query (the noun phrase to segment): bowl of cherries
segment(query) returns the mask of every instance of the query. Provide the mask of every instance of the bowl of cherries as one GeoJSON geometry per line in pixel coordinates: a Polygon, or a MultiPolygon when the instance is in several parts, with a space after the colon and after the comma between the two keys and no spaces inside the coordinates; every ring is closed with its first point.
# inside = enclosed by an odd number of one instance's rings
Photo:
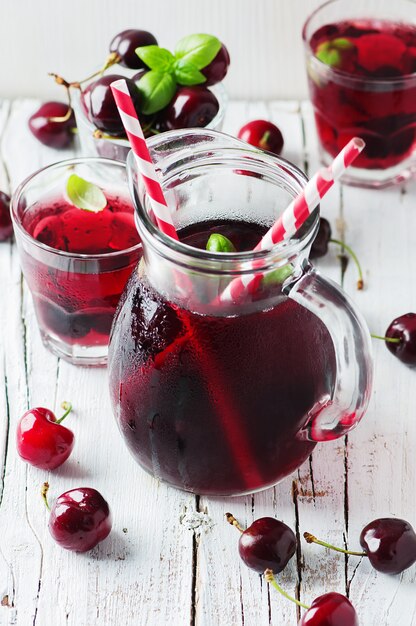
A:
{"type": "Polygon", "coordinates": [[[67,87],[74,110],[81,144],[84,153],[93,156],[97,155],[124,161],[130,148],[110,87],[111,82],[120,78],[125,78],[144,132],[148,136],[170,130],[185,128],[203,127],[220,130],[224,119],[227,99],[222,81],[228,70],[230,59],[227,49],[215,36],[204,34],[196,34],[187,36],[178,41],[173,52],[159,46],[155,37],[147,31],[130,29],[117,34],[110,43],[108,56],[101,70],[84,80],[70,83],[55,75],[57,82],[67,87]]]}

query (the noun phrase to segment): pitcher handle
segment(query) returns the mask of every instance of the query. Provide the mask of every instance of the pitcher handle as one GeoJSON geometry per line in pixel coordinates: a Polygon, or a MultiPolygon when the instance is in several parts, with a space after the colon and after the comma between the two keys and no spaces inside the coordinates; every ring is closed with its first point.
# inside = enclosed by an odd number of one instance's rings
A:
{"type": "Polygon", "coordinates": [[[314,407],[302,433],[306,439],[318,442],[332,440],[344,435],[357,425],[366,411],[371,393],[373,368],[372,361],[371,338],[365,321],[347,296],[336,283],[324,277],[310,265],[306,266],[300,278],[288,286],[286,295],[316,315],[326,326],[334,345],[336,364],[335,382],[331,393],[321,405],[314,407]]]}

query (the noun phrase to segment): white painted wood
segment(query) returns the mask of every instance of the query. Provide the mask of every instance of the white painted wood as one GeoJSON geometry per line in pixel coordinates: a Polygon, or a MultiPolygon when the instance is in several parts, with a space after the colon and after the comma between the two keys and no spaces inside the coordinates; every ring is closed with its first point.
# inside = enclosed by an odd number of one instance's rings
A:
{"type": "Polygon", "coordinates": [[[0,4],[0,39],[4,55],[11,60],[1,64],[0,74],[3,97],[32,96],[60,99],[65,95],[46,74],[57,71],[69,80],[80,80],[104,63],[110,41],[116,33],[128,28],[141,28],[152,31],[163,46],[172,49],[181,37],[196,32],[207,32],[217,35],[229,48],[232,60],[227,86],[233,98],[260,99],[306,97],[306,84],[301,33],[303,23],[312,10],[321,4],[320,0],[209,0],[124,0],[120,3],[109,0],[72,0],[69,6],[66,0],[43,0],[37,3],[30,0],[3,0],[0,4]]]}
{"type": "MultiPolygon", "coordinates": [[[[224,521],[224,513],[230,509],[244,525],[261,516],[273,515],[291,525],[300,536],[305,530],[356,549],[362,525],[379,515],[398,515],[415,523],[416,497],[413,487],[416,477],[413,371],[398,363],[381,342],[375,344],[376,369],[375,388],[370,409],[359,428],[346,439],[318,446],[309,461],[282,484],[254,496],[231,499],[195,498],[159,484],[142,472],[128,455],[114,425],[108,400],[105,370],[75,368],[51,356],[41,344],[31,301],[21,276],[14,244],[0,244],[0,471],[0,535],[0,625],[141,626],[267,626],[296,626],[297,610],[265,585],[260,577],[243,566],[237,554],[238,533],[224,521]],[[111,504],[115,527],[109,538],[88,555],[77,555],[58,549],[47,531],[47,514],[39,496],[39,487],[46,478],[51,484],[51,498],[67,489],[84,484],[99,488],[111,504]],[[61,400],[73,400],[75,413],[67,420],[77,439],[73,457],[52,475],[24,465],[16,454],[14,436],[17,420],[28,405],[46,404],[58,412],[61,400]]],[[[356,292],[354,267],[350,264],[345,275],[345,287],[359,305],[374,332],[383,332],[392,318],[416,307],[414,290],[416,229],[414,206],[416,184],[409,184],[405,191],[371,192],[336,186],[322,203],[322,213],[331,221],[336,235],[339,216],[345,219],[345,240],[355,246],[365,270],[366,290],[356,292]]],[[[348,591],[359,613],[361,626],[416,626],[416,603],[414,591],[416,567],[396,578],[374,573],[367,562],[332,554],[301,541],[299,554],[279,578],[283,586],[306,602],[329,590],[348,591]]],[[[310,105],[287,102],[256,103],[231,103],[224,130],[235,134],[243,123],[255,117],[268,117],[281,127],[285,137],[284,156],[313,172],[318,165],[315,133],[310,105]]],[[[27,133],[27,119],[39,101],[21,100],[0,107],[1,156],[7,168],[0,167],[0,188],[14,187],[33,170],[75,152],[56,152],[40,145],[27,133]]],[[[322,272],[339,281],[342,277],[335,247],[318,265],[322,272]]]]}

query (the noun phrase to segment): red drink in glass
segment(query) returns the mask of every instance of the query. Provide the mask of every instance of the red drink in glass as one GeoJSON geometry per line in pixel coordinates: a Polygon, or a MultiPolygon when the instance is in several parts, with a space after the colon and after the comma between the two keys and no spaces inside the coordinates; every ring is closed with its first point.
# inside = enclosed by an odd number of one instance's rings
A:
{"type": "MultiPolygon", "coordinates": [[[[232,494],[250,491],[274,484],[300,465],[316,445],[299,434],[308,419],[308,411],[332,393],[336,369],[334,347],[326,326],[312,313],[283,295],[277,306],[236,317],[201,315],[170,302],[155,291],[137,272],[131,278],[127,296],[118,312],[112,334],[109,357],[110,391],[119,419],[119,427],[129,448],[142,467],[158,478],[186,490],[208,494],[232,494]],[[235,420],[249,443],[256,465],[252,467],[235,434],[234,446],[224,432],[224,422],[235,420]]],[[[262,225],[239,222],[208,222],[187,227],[179,233],[182,242],[203,249],[211,233],[220,233],[229,238],[240,252],[253,249],[267,229],[262,225]]],[[[281,284],[259,289],[257,298],[280,298],[281,284]]]]}
{"type": "Polygon", "coordinates": [[[109,382],[114,414],[125,442],[140,465],[159,479],[190,492],[223,495],[236,495],[266,488],[291,473],[307,458],[317,442],[340,437],[360,420],[367,404],[371,381],[368,332],[341,289],[314,271],[306,259],[318,226],[318,210],[314,212],[292,239],[272,246],[271,250],[252,251],[265,232],[304,186],[306,178],[293,164],[220,133],[197,129],[163,134],[148,141],[180,241],[163,234],[155,225],[154,215],[132,152],[127,161],[130,188],[137,213],[137,224],[143,247],[143,257],[130,279],[116,313],[109,344],[109,382]],[[254,280],[255,288],[232,300],[219,297],[234,278],[254,280]],[[209,238],[218,233],[229,239],[237,252],[218,252],[205,249],[209,238]]]}
{"type": "Polygon", "coordinates": [[[96,365],[105,363],[112,320],[123,289],[140,256],[140,240],[135,226],[133,208],[126,189],[119,183],[124,183],[125,165],[103,159],[80,159],[78,170],[91,180],[100,181],[98,174],[104,177],[101,183],[107,202],[104,209],[96,213],[78,208],[68,200],[64,190],[68,169],[72,174],[75,166],[72,161],[52,166],[36,174],[22,184],[12,200],[16,235],[23,272],[32,294],[34,306],[43,341],[53,352],[76,364],[96,365]]]}
{"type": "MultiPolygon", "coordinates": [[[[416,28],[409,13],[409,22],[382,18],[383,1],[379,4],[380,12],[370,18],[364,3],[333,0],[314,13],[304,27],[309,87],[323,160],[328,163],[353,136],[360,136],[366,143],[366,147],[345,177],[344,181],[369,186],[382,186],[407,179],[413,171],[413,158],[416,148],[416,28]],[[353,12],[361,5],[359,15],[353,12]],[[347,14],[350,19],[343,19],[347,14]]],[[[399,0],[398,4],[390,3],[391,15],[403,5],[414,5],[408,7],[416,19],[416,8],[413,3],[399,0]]]]}

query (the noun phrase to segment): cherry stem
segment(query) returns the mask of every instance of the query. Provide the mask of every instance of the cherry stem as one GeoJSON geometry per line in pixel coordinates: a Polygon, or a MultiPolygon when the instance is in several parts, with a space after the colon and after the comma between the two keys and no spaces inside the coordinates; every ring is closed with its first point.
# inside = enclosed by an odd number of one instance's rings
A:
{"type": "Polygon", "coordinates": [[[345,549],[339,548],[318,539],[313,535],[311,533],[305,532],[304,537],[307,543],[313,543],[317,544],[334,551],[353,556],[363,557],[368,555],[364,552],[360,552],[350,551],[345,549]]]}
{"type": "Polygon", "coordinates": [[[229,523],[236,528],[242,533],[244,532],[244,530],[236,519],[231,513],[227,512],[225,515],[228,522],[229,523]]]}
{"type": "Polygon", "coordinates": [[[265,149],[267,149],[268,145],[268,142],[271,134],[269,130],[266,130],[259,142],[259,144],[260,148],[265,149]]]}
{"type": "Polygon", "coordinates": [[[264,577],[267,583],[273,586],[282,596],[296,604],[298,606],[305,609],[309,609],[311,607],[304,604],[291,596],[286,592],[283,589],[277,582],[274,577],[272,569],[266,569],[264,573],[264,577]]]}
{"type": "Polygon", "coordinates": [[[339,240],[331,238],[329,242],[340,246],[347,251],[352,258],[357,268],[359,277],[357,283],[357,289],[362,290],[364,286],[364,282],[363,278],[362,269],[359,261],[357,256],[350,246],[339,240]]]}
{"type": "Polygon", "coordinates": [[[116,140],[123,139],[127,139],[124,137],[115,136],[107,134],[102,131],[98,129],[96,129],[93,133],[93,137],[97,139],[116,140]]]}
{"type": "Polygon", "coordinates": [[[401,343],[402,340],[400,338],[396,338],[384,336],[382,336],[371,333],[371,336],[372,338],[382,340],[389,343],[393,343],[396,344],[401,343]]]}
{"type": "Polygon", "coordinates": [[[49,488],[49,484],[48,482],[44,482],[42,487],[41,494],[43,500],[49,512],[50,511],[50,507],[47,499],[47,495],[49,488]]]}
{"type": "Polygon", "coordinates": [[[71,87],[80,89],[82,84],[89,81],[97,76],[102,76],[105,71],[115,64],[119,62],[121,58],[116,52],[111,52],[108,56],[102,68],[84,79],[80,81],[69,82],[59,75],[54,73],[49,73],[49,76],[52,76],[57,84],[65,86],[67,89],[71,87]]]}
{"type": "Polygon", "coordinates": [[[72,408],[72,404],[69,402],[64,401],[64,402],[61,403],[61,408],[65,411],[64,413],[58,421],[57,419],[55,423],[60,424],[68,415],[71,412],[72,408]]]}

